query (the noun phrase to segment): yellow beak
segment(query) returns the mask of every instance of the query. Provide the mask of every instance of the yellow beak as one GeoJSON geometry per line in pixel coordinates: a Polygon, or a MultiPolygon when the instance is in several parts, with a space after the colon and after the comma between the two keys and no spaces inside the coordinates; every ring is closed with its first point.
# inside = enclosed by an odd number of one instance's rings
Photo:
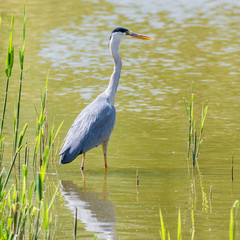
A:
{"type": "Polygon", "coordinates": [[[128,34],[129,35],[136,38],[146,40],[153,40],[153,38],[145,35],[142,35],[129,31],[128,34]]]}

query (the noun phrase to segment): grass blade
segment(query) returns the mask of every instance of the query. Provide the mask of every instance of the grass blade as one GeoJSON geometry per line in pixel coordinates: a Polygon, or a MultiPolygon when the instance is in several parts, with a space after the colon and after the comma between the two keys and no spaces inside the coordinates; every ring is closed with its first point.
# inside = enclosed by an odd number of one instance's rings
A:
{"type": "Polygon", "coordinates": [[[9,41],[8,50],[6,60],[6,69],[5,71],[7,78],[6,86],[5,95],[3,107],[1,123],[0,134],[0,161],[2,161],[3,149],[3,143],[4,139],[3,134],[4,122],[5,118],[6,108],[8,96],[8,91],[9,83],[12,71],[14,60],[14,56],[13,37],[13,31],[14,19],[14,15],[12,15],[11,24],[11,31],[9,41]]]}
{"type": "Polygon", "coordinates": [[[178,240],[182,240],[181,229],[181,217],[180,208],[178,211],[178,240]]]}
{"type": "Polygon", "coordinates": [[[162,240],[166,240],[166,232],[165,228],[162,214],[161,209],[159,210],[160,216],[160,220],[161,226],[160,235],[162,240]]]}
{"type": "Polygon", "coordinates": [[[234,239],[233,236],[233,208],[231,208],[230,213],[230,217],[229,232],[229,240],[233,240],[234,239]]]}
{"type": "MultiPolygon", "coordinates": [[[[20,151],[22,147],[21,142],[22,144],[22,140],[26,132],[27,126],[27,125],[26,123],[20,135],[19,143],[18,144],[18,148],[15,153],[13,159],[12,163],[8,172],[7,177],[5,181],[3,186],[2,191],[4,191],[4,189],[5,189],[9,179],[11,173],[16,160],[17,156],[20,151]]],[[[2,192],[1,193],[2,195],[2,192]]]]}
{"type": "Polygon", "coordinates": [[[41,201],[43,197],[43,182],[42,173],[41,172],[37,174],[37,189],[39,200],[41,201]]]}
{"type": "Polygon", "coordinates": [[[192,208],[191,213],[191,220],[192,224],[191,233],[191,240],[195,239],[194,238],[195,230],[194,217],[194,212],[192,208]]]}

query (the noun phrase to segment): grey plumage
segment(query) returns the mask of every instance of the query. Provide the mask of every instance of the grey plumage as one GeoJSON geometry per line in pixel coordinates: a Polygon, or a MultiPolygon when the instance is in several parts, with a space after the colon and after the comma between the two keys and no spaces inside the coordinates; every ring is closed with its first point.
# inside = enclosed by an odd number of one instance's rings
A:
{"type": "Polygon", "coordinates": [[[78,115],[67,134],[62,148],[59,154],[60,156],[60,163],[64,164],[72,162],[78,155],[83,154],[82,166],[81,169],[84,169],[85,153],[98,145],[102,144],[103,148],[105,167],[107,167],[107,151],[109,139],[115,124],[116,114],[114,103],[115,98],[120,76],[122,64],[120,55],[119,54],[119,45],[126,35],[133,37],[147,40],[151,40],[153,38],[146,36],[137,34],[132,32],[125,28],[119,27],[112,31],[109,42],[109,47],[114,63],[114,70],[109,82],[108,88],[101,94],[78,115]]]}
{"type": "Polygon", "coordinates": [[[98,146],[104,141],[108,141],[114,127],[116,116],[115,106],[111,105],[109,99],[102,93],[78,115],[71,127],[65,139],[65,143],[60,153],[60,163],[64,164],[69,163],[75,159],[78,155],[86,152],[93,148],[98,146]]]}

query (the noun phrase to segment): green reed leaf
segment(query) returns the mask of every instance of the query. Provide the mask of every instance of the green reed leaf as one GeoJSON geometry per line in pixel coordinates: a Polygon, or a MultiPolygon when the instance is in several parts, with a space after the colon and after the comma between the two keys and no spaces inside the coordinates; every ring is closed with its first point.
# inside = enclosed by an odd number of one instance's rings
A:
{"type": "Polygon", "coordinates": [[[160,218],[161,228],[160,235],[162,240],[166,240],[166,232],[164,224],[164,222],[162,214],[161,209],[159,210],[160,218]]]}
{"type": "Polygon", "coordinates": [[[37,174],[37,189],[39,200],[41,201],[43,197],[43,179],[42,175],[43,175],[41,172],[37,174]]]}
{"type": "Polygon", "coordinates": [[[181,217],[180,208],[178,211],[178,240],[182,240],[181,227],[181,217]]]}

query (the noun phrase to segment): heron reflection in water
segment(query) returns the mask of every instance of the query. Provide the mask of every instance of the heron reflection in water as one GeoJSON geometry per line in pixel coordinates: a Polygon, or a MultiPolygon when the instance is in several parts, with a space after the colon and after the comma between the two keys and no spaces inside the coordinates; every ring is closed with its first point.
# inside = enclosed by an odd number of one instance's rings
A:
{"type": "Polygon", "coordinates": [[[99,145],[102,145],[104,157],[105,167],[107,169],[107,151],[109,139],[115,124],[116,112],[114,105],[114,101],[120,77],[122,62],[119,53],[120,42],[127,36],[140,39],[148,40],[152,40],[152,38],[147,36],[134,33],[123,27],[118,27],[112,31],[110,38],[109,47],[114,63],[114,70],[110,78],[109,84],[106,90],[102,93],[78,115],[67,134],[62,148],[60,152],[60,164],[64,164],[72,162],[78,155],[83,154],[81,169],[84,170],[84,165],[86,152],[99,145]]]}
{"type": "Polygon", "coordinates": [[[117,233],[115,229],[116,221],[117,221],[116,216],[115,207],[112,201],[108,199],[107,181],[106,176],[106,171],[105,171],[103,187],[102,193],[96,192],[87,187],[85,182],[83,188],[71,181],[66,181],[60,180],[60,193],[64,198],[67,202],[66,206],[71,210],[73,214],[77,207],[77,217],[81,222],[85,224],[85,230],[89,232],[95,232],[96,237],[100,239],[106,239],[113,240],[118,239],[117,233]]]}

